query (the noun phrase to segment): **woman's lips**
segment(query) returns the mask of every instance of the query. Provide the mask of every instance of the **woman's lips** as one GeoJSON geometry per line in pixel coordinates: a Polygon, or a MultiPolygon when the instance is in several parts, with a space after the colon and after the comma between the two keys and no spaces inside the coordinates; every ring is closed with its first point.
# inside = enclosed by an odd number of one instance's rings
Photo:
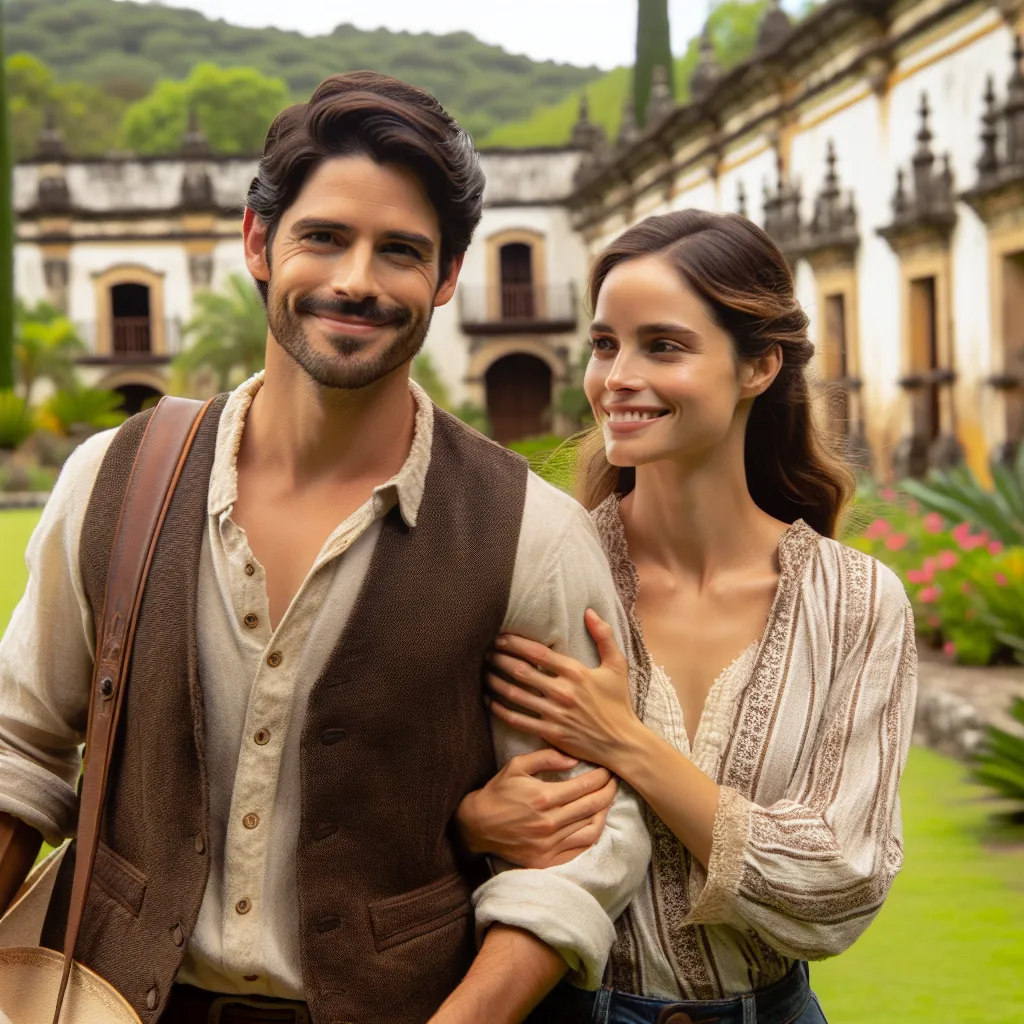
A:
{"type": "Polygon", "coordinates": [[[603,420],[603,426],[612,434],[616,436],[627,436],[642,430],[666,416],[667,411],[641,419],[614,419],[607,412],[603,420]]]}

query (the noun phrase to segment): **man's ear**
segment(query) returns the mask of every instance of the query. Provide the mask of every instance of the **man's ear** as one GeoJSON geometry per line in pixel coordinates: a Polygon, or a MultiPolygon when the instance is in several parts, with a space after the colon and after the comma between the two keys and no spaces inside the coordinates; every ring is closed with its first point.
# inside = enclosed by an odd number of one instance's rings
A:
{"type": "Polygon", "coordinates": [[[754,398],[766,392],[780,372],[783,364],[783,353],[780,345],[776,345],[760,356],[750,359],[744,359],[741,365],[740,372],[741,384],[744,398],[754,398]]]}
{"type": "Polygon", "coordinates": [[[268,230],[265,224],[252,210],[247,207],[244,212],[243,221],[243,238],[245,258],[248,270],[255,279],[260,281],[269,282],[270,278],[270,270],[267,249],[268,230]]]}
{"type": "Polygon", "coordinates": [[[432,304],[437,307],[447,304],[453,297],[458,279],[464,260],[464,254],[453,258],[447,275],[440,281],[432,304]]]}

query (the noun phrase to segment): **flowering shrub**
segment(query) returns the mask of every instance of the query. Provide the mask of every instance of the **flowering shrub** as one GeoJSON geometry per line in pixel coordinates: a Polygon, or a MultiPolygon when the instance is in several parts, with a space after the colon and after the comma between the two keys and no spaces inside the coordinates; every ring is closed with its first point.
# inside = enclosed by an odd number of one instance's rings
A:
{"type": "Polygon", "coordinates": [[[965,664],[984,665],[1019,652],[1024,659],[1024,547],[1009,547],[968,522],[951,524],[935,511],[923,515],[914,501],[888,493],[881,496],[891,498],[859,534],[845,539],[853,546],[868,553],[891,567],[903,580],[914,609],[918,633],[952,659],[965,664]]]}

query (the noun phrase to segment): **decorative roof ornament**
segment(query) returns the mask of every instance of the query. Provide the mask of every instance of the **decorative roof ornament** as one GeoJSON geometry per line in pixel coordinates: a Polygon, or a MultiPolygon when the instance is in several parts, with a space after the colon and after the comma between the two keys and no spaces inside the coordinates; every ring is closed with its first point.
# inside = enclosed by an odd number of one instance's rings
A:
{"type": "Polygon", "coordinates": [[[645,117],[645,125],[648,129],[661,122],[675,109],[675,102],[668,83],[668,72],[662,65],[657,65],[652,69],[651,90],[647,105],[645,117]]]}
{"type": "Polygon", "coordinates": [[[912,192],[908,190],[903,170],[898,169],[896,187],[892,200],[893,222],[877,230],[896,249],[919,238],[922,233],[947,241],[956,223],[956,216],[953,176],[948,154],[944,155],[940,169],[935,169],[936,157],[932,147],[933,135],[929,122],[931,111],[926,92],[922,94],[918,112],[921,124],[917,134],[917,146],[911,161],[911,176],[912,192]]]}
{"type": "Polygon", "coordinates": [[[984,96],[984,111],[982,117],[982,129],[980,135],[982,146],[982,152],[976,164],[980,183],[992,183],[998,175],[999,157],[997,146],[999,113],[997,109],[993,75],[988,74],[984,96]]]}
{"type": "Polygon", "coordinates": [[[802,196],[799,184],[790,183],[786,177],[781,153],[776,151],[777,185],[775,192],[770,191],[766,183],[764,190],[764,230],[776,243],[786,255],[800,244],[804,233],[800,215],[802,196]]]}
{"type": "Polygon", "coordinates": [[[584,91],[580,97],[577,121],[572,128],[571,143],[574,148],[580,149],[590,152],[594,152],[603,148],[607,141],[603,129],[589,119],[589,103],[587,95],[584,91]]]}
{"type": "Polygon", "coordinates": [[[627,95],[624,101],[619,129],[616,139],[616,147],[620,149],[626,149],[630,147],[639,135],[635,112],[635,104],[632,95],[627,95]]]}
{"type": "Polygon", "coordinates": [[[813,214],[807,230],[807,240],[803,250],[804,255],[810,256],[826,249],[844,252],[850,261],[859,244],[859,235],[857,227],[857,213],[852,192],[844,194],[840,186],[834,142],[829,139],[826,152],[826,175],[821,189],[815,198],[813,214]]]}
{"type": "Polygon", "coordinates": [[[762,51],[775,50],[790,33],[792,25],[789,15],[782,9],[780,0],[769,0],[769,5],[761,20],[758,31],[757,50],[762,51]]]}
{"type": "Polygon", "coordinates": [[[747,207],[747,198],[743,180],[738,182],[737,195],[737,213],[744,218],[748,218],[747,207]]]}
{"type": "Polygon", "coordinates": [[[710,19],[705,21],[701,36],[698,62],[690,81],[690,90],[694,99],[700,101],[707,97],[721,78],[723,73],[715,52],[710,29],[710,19]]]}
{"type": "Polygon", "coordinates": [[[1007,98],[1004,108],[1007,144],[1006,149],[1008,163],[1012,165],[1024,165],[1024,69],[1021,64],[1024,59],[1024,47],[1020,33],[1014,36],[1014,46],[1012,54],[1013,68],[1007,83],[1007,98]]]}
{"type": "Polygon", "coordinates": [[[45,108],[43,126],[37,138],[36,151],[37,156],[44,159],[57,161],[61,160],[67,156],[67,151],[63,136],[58,124],[56,106],[52,103],[48,103],[45,108]]]}
{"type": "Polygon", "coordinates": [[[198,113],[194,105],[190,104],[188,112],[188,123],[186,131],[181,139],[180,151],[183,156],[190,157],[203,157],[210,154],[210,148],[208,140],[199,123],[198,113]]]}

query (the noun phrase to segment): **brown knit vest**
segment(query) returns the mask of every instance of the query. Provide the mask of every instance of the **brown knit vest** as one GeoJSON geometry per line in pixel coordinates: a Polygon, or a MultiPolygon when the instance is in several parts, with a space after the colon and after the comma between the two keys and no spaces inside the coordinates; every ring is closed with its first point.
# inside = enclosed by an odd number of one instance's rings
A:
{"type": "MultiPolygon", "coordinates": [[[[296,853],[302,967],[307,1000],[316,1024],[413,1024],[426,1020],[461,979],[474,954],[470,869],[460,862],[450,827],[460,798],[489,778],[495,768],[481,686],[483,656],[505,617],[528,479],[525,462],[436,410],[431,462],[416,527],[406,527],[396,507],[385,519],[365,582],[344,632],[308,698],[300,750],[302,813],[296,853]]],[[[94,875],[76,956],[122,991],[146,1024],[159,1020],[199,914],[210,868],[207,770],[204,754],[203,685],[197,670],[196,614],[198,569],[222,398],[201,427],[166,520],[143,600],[94,875]]],[[[81,569],[92,608],[102,606],[108,558],[120,504],[148,414],[140,414],[120,428],[100,469],[81,535],[81,569]]],[[[59,876],[43,940],[60,949],[75,858],[67,856],[59,876]]]]}

